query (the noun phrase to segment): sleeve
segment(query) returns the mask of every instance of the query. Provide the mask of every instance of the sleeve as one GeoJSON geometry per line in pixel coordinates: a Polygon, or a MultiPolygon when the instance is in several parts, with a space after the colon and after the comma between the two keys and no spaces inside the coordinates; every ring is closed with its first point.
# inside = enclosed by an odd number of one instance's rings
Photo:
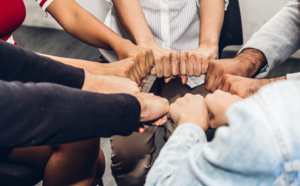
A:
{"type": "Polygon", "coordinates": [[[262,52],[265,56],[267,60],[267,64],[259,73],[257,77],[262,78],[266,76],[269,72],[273,68],[286,60],[286,59],[300,48],[300,24],[299,20],[300,14],[300,9],[298,8],[300,5],[300,1],[291,1],[284,7],[256,33],[252,37],[244,46],[240,51],[240,52],[248,48],[256,49],[262,52]]]}
{"type": "Polygon", "coordinates": [[[46,57],[41,56],[32,52],[2,41],[0,41],[0,79],[7,81],[33,82],[46,82],[58,84],[75,88],[82,88],[84,81],[85,75],[84,70],[77,68],[58,62],[46,57]]]}
{"type": "Polygon", "coordinates": [[[0,81],[0,147],[20,147],[64,143],[98,137],[109,137],[113,135],[129,135],[136,129],[139,124],[140,110],[140,105],[137,99],[131,95],[123,94],[100,94],[88,92],[53,84],[45,83],[29,83],[23,84],[19,82],[8,82],[0,81]]]}
{"type": "Polygon", "coordinates": [[[42,9],[46,12],[47,7],[55,0],[36,0],[36,1],[42,9]]]}
{"type": "MultiPolygon", "coordinates": [[[[229,0],[223,0],[225,1],[225,5],[224,10],[226,11],[229,4],[229,0]]],[[[200,7],[200,4],[201,0],[197,0],[197,6],[200,7]]],[[[108,1],[112,1],[110,0],[105,0],[108,1]]]]}
{"type": "Polygon", "coordinates": [[[296,73],[287,74],[286,76],[287,80],[300,80],[300,72],[296,73]]]}
{"type": "Polygon", "coordinates": [[[221,127],[217,129],[215,137],[211,142],[207,143],[204,138],[204,131],[194,124],[183,124],[176,129],[161,151],[147,177],[146,186],[175,185],[268,185],[272,185],[280,177],[281,171],[279,167],[283,167],[282,162],[282,157],[275,142],[273,132],[269,125],[269,121],[262,110],[263,106],[256,101],[252,96],[251,98],[233,105],[227,112],[227,117],[230,123],[230,127],[221,127]]]}

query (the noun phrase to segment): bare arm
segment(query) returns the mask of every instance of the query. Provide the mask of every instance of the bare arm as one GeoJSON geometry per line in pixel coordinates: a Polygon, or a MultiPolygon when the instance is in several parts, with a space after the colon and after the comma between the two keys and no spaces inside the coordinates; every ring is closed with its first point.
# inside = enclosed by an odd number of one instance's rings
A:
{"type": "Polygon", "coordinates": [[[113,2],[120,20],[125,28],[131,36],[137,45],[152,49],[155,57],[155,67],[150,73],[155,74],[159,77],[169,77],[172,75],[178,75],[179,71],[178,64],[178,54],[174,51],[169,50],[161,47],[157,44],[147,23],[141,6],[139,0],[130,0],[132,1],[124,0],[113,0],[113,2]]]}
{"type": "MultiPolygon", "coordinates": [[[[180,57],[180,71],[182,75],[195,76],[199,76],[202,74],[206,73],[209,63],[211,59],[216,59],[218,55],[218,46],[221,29],[223,24],[224,16],[224,0],[201,0],[200,9],[200,27],[199,40],[199,44],[198,48],[189,51],[185,51],[181,52],[180,57]]],[[[187,82],[183,79],[183,83],[187,82]]]]}

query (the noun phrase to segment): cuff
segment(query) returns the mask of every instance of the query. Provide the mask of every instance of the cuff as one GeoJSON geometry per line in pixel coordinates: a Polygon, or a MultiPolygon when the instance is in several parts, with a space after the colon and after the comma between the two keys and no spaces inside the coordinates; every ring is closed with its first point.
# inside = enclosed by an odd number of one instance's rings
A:
{"type": "Polygon", "coordinates": [[[196,144],[201,143],[206,143],[207,141],[206,135],[203,129],[199,126],[193,123],[184,123],[177,127],[171,137],[174,136],[182,137],[186,137],[188,138],[196,144]]]}
{"type": "Polygon", "coordinates": [[[287,74],[286,77],[287,80],[300,80],[300,72],[297,73],[287,74]]]}

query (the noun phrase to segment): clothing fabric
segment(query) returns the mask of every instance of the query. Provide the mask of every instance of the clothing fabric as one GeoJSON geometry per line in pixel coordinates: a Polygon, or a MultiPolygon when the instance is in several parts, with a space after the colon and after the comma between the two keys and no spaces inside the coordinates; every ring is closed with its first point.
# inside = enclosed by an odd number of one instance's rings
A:
{"type": "Polygon", "coordinates": [[[32,52],[10,44],[6,42],[0,40],[0,79],[6,81],[19,81],[24,83],[29,82],[45,82],[58,84],[70,87],[77,88],[81,89],[83,85],[85,76],[84,74],[84,70],[70,66],[64,64],[53,60],[49,58],[38,55],[32,52]]]}
{"type": "Polygon", "coordinates": [[[299,22],[300,14],[300,10],[299,8],[300,4],[300,0],[292,0],[284,7],[271,19],[257,32],[253,35],[249,41],[243,47],[240,52],[248,48],[253,48],[258,50],[262,52],[265,56],[267,60],[267,65],[261,70],[257,76],[257,78],[262,78],[266,76],[272,69],[282,63],[300,48],[300,20],[299,22]]]}
{"type": "MultiPolygon", "coordinates": [[[[23,0],[0,0],[0,5],[1,3],[0,10],[0,40],[1,40],[17,45],[13,38],[12,33],[20,27],[24,21],[26,16],[26,8],[24,4],[23,0]]],[[[46,11],[46,8],[51,4],[53,0],[36,0],[36,1],[43,10],[46,11]]]]}
{"type": "MultiPolygon", "coordinates": [[[[140,0],[146,20],[153,35],[157,43],[162,47],[179,52],[197,48],[199,44],[200,20],[199,8],[200,0],[140,0]]],[[[114,136],[111,138],[112,150],[112,162],[111,166],[113,175],[118,185],[144,185],[146,176],[154,161],[153,156],[154,151],[160,151],[155,146],[154,135],[157,127],[151,126],[142,134],[134,133],[128,137],[114,136]]],[[[160,96],[172,101],[179,96],[182,96],[186,93],[191,92],[206,95],[207,91],[205,91],[203,86],[199,86],[204,80],[204,75],[193,80],[189,79],[187,83],[190,87],[194,87],[194,90],[184,85],[178,80],[174,80],[168,84],[161,84],[157,87],[152,87],[151,92],[157,93],[160,96]]],[[[132,41],[129,35],[118,18],[115,8],[112,6],[105,20],[105,24],[121,36],[132,41]]],[[[117,55],[112,51],[99,49],[104,58],[111,62],[117,61],[117,55]]],[[[164,127],[166,132],[165,139],[174,131],[175,126],[172,122],[168,122],[164,127]]],[[[148,88],[161,80],[148,75],[146,87],[148,88]]],[[[225,10],[228,4],[228,0],[225,0],[225,10]]],[[[147,88],[143,87],[143,91],[147,88]]]]}
{"type": "Polygon", "coordinates": [[[215,137],[212,142],[207,143],[204,132],[200,127],[192,123],[183,124],[177,128],[163,148],[158,158],[155,162],[147,177],[146,185],[243,185],[300,185],[300,156],[299,152],[300,144],[300,132],[299,128],[300,114],[300,81],[284,81],[268,85],[264,87],[255,95],[245,100],[231,106],[227,111],[226,115],[229,122],[229,127],[221,127],[217,129],[215,137]]]}
{"type": "MultiPolygon", "coordinates": [[[[145,0],[140,0],[141,5],[147,22],[150,29],[157,43],[162,47],[168,49],[173,50],[179,53],[185,50],[189,50],[197,48],[199,45],[200,19],[199,10],[200,0],[151,0],[153,1],[145,0]]],[[[124,38],[131,40],[130,36],[123,26],[118,17],[115,9],[113,5],[105,20],[105,24],[118,34],[124,38]]],[[[108,50],[100,49],[101,54],[110,62],[117,61],[117,56],[115,52],[108,50]]],[[[195,77],[189,78],[187,84],[192,88],[200,85],[204,83],[204,75],[200,77],[195,77]]],[[[230,0],[225,0],[225,10],[227,7],[230,0]]],[[[113,2],[110,0],[106,0],[111,3],[113,2]]],[[[150,83],[154,82],[147,82],[150,83]]]]}
{"type": "Polygon", "coordinates": [[[139,126],[140,105],[137,99],[131,95],[121,94],[99,94],[78,90],[82,88],[85,76],[83,70],[57,62],[49,58],[41,56],[0,40],[0,112],[0,147],[20,147],[51,144],[64,143],[98,137],[108,137],[114,135],[129,135],[139,126]]]}

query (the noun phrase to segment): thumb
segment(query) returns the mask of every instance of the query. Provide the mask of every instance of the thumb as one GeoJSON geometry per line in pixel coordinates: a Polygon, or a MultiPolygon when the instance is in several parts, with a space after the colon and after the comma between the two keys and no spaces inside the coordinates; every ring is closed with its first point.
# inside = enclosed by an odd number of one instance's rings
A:
{"type": "Polygon", "coordinates": [[[183,85],[187,83],[188,77],[186,76],[182,76],[181,74],[180,79],[181,77],[181,81],[183,85]]]}

